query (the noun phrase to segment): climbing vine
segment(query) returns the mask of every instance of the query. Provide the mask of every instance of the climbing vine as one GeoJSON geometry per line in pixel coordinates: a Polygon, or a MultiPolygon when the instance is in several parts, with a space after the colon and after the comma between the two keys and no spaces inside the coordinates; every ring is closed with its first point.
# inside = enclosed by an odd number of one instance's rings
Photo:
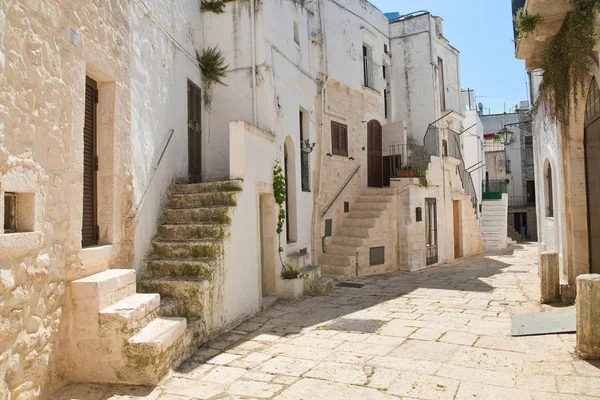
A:
{"type": "Polygon", "coordinates": [[[197,61],[201,72],[204,85],[204,102],[208,109],[210,107],[212,96],[212,85],[216,83],[224,85],[226,84],[221,80],[227,76],[226,70],[230,66],[225,64],[225,58],[216,45],[215,47],[209,47],[203,50],[202,54],[196,53],[197,61]]]}
{"type": "Polygon", "coordinates": [[[278,249],[279,256],[282,267],[281,276],[285,279],[295,279],[301,276],[298,271],[284,262],[282,257],[283,249],[281,245],[281,236],[286,218],[285,204],[287,195],[287,190],[285,178],[281,164],[279,160],[276,160],[273,168],[273,189],[275,201],[279,209],[277,220],[277,227],[276,231],[278,235],[278,240],[279,244],[278,249]]]}
{"type": "Polygon", "coordinates": [[[542,81],[539,88],[539,97],[534,106],[534,111],[539,111],[539,107],[542,105],[551,122],[559,122],[568,125],[570,117],[571,106],[577,102],[577,89],[583,94],[585,90],[584,83],[589,76],[593,66],[597,62],[594,50],[595,42],[594,21],[600,6],[599,0],[569,0],[573,2],[574,8],[567,16],[558,34],[550,41],[545,50],[542,65],[542,81]]]}
{"type": "Polygon", "coordinates": [[[542,18],[538,15],[532,15],[527,12],[524,7],[519,9],[516,15],[513,20],[514,20],[516,30],[519,34],[517,40],[525,38],[532,32],[533,32],[538,25],[542,18]]]}
{"type": "Polygon", "coordinates": [[[225,3],[226,3],[232,0],[212,0],[208,1],[202,1],[200,6],[200,10],[203,12],[212,12],[216,14],[221,14],[225,12],[225,3]]]}

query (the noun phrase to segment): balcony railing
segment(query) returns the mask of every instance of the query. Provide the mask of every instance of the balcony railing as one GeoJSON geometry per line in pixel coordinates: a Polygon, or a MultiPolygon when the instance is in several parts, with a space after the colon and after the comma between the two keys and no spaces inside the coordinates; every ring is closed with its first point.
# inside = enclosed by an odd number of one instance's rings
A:
{"type": "Polygon", "coordinates": [[[449,85],[445,86],[443,111],[454,111],[459,114],[463,116],[465,115],[465,110],[461,106],[461,91],[454,87],[449,85]]]}
{"type": "Polygon", "coordinates": [[[482,186],[483,200],[501,199],[503,193],[507,193],[507,186],[508,184],[506,180],[482,180],[482,186]]]}
{"type": "Polygon", "coordinates": [[[530,198],[527,196],[509,196],[508,199],[509,203],[509,207],[532,207],[536,205],[536,203],[535,198],[530,198]]]}
{"type": "Polygon", "coordinates": [[[447,156],[453,157],[457,159],[462,159],[460,147],[460,137],[458,133],[448,128],[447,151],[447,156]]]}
{"type": "Polygon", "coordinates": [[[371,57],[363,57],[363,70],[364,78],[363,85],[374,90],[378,92],[382,92],[384,78],[383,77],[383,70],[381,66],[375,63],[371,57]]]}

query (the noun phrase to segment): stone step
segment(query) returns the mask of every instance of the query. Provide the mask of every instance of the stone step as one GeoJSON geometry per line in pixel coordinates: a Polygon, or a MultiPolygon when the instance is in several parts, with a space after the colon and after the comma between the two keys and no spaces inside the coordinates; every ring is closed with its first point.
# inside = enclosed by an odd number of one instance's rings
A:
{"type": "Polygon", "coordinates": [[[372,188],[364,189],[361,193],[362,195],[377,196],[388,196],[392,197],[396,195],[396,188],[393,188],[389,187],[387,188],[372,188]]]}
{"type": "Polygon", "coordinates": [[[361,237],[348,236],[340,235],[336,235],[326,240],[326,244],[339,245],[347,246],[360,247],[364,245],[366,239],[361,237]]]}
{"type": "Polygon", "coordinates": [[[181,209],[213,207],[236,206],[236,192],[217,192],[213,193],[169,193],[167,207],[170,208],[177,208],[181,209]]]}
{"type": "Polygon", "coordinates": [[[353,211],[384,211],[388,208],[388,203],[386,202],[356,202],[353,207],[353,211]]]}
{"type": "Polygon", "coordinates": [[[205,327],[202,319],[198,318],[187,318],[187,325],[184,337],[184,345],[185,351],[184,358],[188,358],[194,352],[202,345],[206,342],[207,338],[205,332],[205,327]]]}
{"type": "Polygon", "coordinates": [[[138,375],[137,379],[143,383],[149,385],[156,385],[168,372],[172,362],[182,357],[184,350],[184,336],[187,324],[185,318],[174,318],[158,317],[152,321],[128,340],[124,352],[127,356],[131,372],[138,375]]]}
{"type": "Polygon", "coordinates": [[[158,227],[157,237],[160,239],[183,240],[196,239],[203,239],[222,240],[225,236],[225,232],[226,230],[224,225],[213,224],[173,225],[165,224],[158,227]]]}
{"type": "Polygon", "coordinates": [[[369,228],[359,227],[345,227],[343,226],[339,228],[338,234],[344,236],[354,237],[367,238],[369,237],[369,228]]]}
{"type": "Polygon", "coordinates": [[[351,256],[334,254],[322,254],[319,258],[319,263],[321,264],[341,266],[348,266],[352,265],[355,261],[355,257],[351,256]]]}
{"type": "Polygon", "coordinates": [[[362,227],[371,228],[375,227],[377,220],[376,218],[345,218],[342,222],[341,226],[346,227],[362,227]]]}
{"type": "Polygon", "coordinates": [[[99,312],[99,323],[101,330],[106,334],[111,334],[116,331],[121,331],[132,334],[138,331],[152,320],[158,316],[158,310],[160,303],[160,294],[144,294],[136,293],[117,302],[110,306],[103,309],[99,312]]]}
{"type": "Polygon", "coordinates": [[[147,277],[165,277],[169,276],[192,277],[200,277],[208,279],[212,277],[213,271],[218,261],[216,258],[197,258],[193,259],[175,258],[159,258],[157,259],[152,259],[148,261],[145,273],[147,277]]]}
{"type": "Polygon", "coordinates": [[[153,250],[153,256],[161,258],[196,258],[200,257],[205,258],[215,258],[220,256],[222,251],[222,242],[215,240],[195,240],[177,241],[155,240],[152,242],[153,250]]]}
{"type": "Polygon", "coordinates": [[[321,264],[321,272],[323,276],[341,279],[355,276],[355,267],[346,266],[348,267],[341,266],[337,266],[321,264]]]}
{"type": "Polygon", "coordinates": [[[190,184],[186,183],[178,183],[171,185],[171,193],[197,193],[220,192],[226,192],[241,191],[243,187],[243,180],[225,180],[227,181],[222,181],[199,183],[190,184]]]}
{"type": "Polygon", "coordinates": [[[391,202],[393,198],[392,196],[382,196],[362,195],[358,195],[356,199],[357,204],[358,203],[384,203],[386,204],[391,202]]]}
{"type": "Polygon", "coordinates": [[[163,213],[163,222],[169,224],[207,223],[228,224],[232,221],[229,215],[230,207],[206,207],[204,208],[166,208],[163,213]]]}
{"type": "Polygon", "coordinates": [[[381,216],[382,215],[381,211],[354,211],[354,210],[349,212],[347,216],[350,218],[377,218],[381,216]]]}
{"type": "Polygon", "coordinates": [[[330,277],[326,277],[322,276],[308,283],[308,285],[305,284],[305,294],[321,295],[325,295],[332,291],[333,285],[333,281],[330,277]]]}
{"type": "Polygon", "coordinates": [[[162,296],[176,299],[180,302],[180,306],[182,311],[180,315],[190,318],[195,317],[203,317],[207,308],[208,300],[208,292],[210,289],[210,283],[207,279],[200,277],[174,277],[149,278],[141,280],[139,284],[140,291],[150,293],[158,293],[162,296]]]}
{"type": "Polygon", "coordinates": [[[162,297],[160,300],[159,315],[165,317],[175,317],[183,314],[183,309],[180,301],[174,298],[162,297]]]}
{"type": "Polygon", "coordinates": [[[325,246],[325,253],[330,254],[334,254],[351,256],[355,256],[358,251],[360,250],[360,246],[351,246],[343,245],[331,244],[325,246]]]}
{"type": "Polygon", "coordinates": [[[109,269],[104,271],[81,279],[75,280],[70,283],[72,296],[75,302],[78,307],[89,307],[91,313],[97,313],[101,310],[123,299],[136,293],[136,272],[132,269],[109,269]]]}

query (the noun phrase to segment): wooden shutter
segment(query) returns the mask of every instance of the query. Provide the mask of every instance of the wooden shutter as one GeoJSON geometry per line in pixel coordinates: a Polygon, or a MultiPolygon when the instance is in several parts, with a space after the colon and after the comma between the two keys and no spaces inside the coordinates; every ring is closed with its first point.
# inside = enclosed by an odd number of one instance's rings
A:
{"type": "Polygon", "coordinates": [[[347,126],[336,122],[332,121],[331,125],[332,139],[332,152],[334,155],[338,155],[346,157],[348,156],[348,130],[347,126]]]}
{"type": "Polygon", "coordinates": [[[200,183],[202,180],[202,142],[201,119],[201,106],[202,102],[201,89],[192,82],[188,80],[188,165],[189,183],[200,183]]]}
{"type": "Polygon", "coordinates": [[[367,157],[368,179],[368,187],[382,187],[383,183],[383,169],[382,146],[382,129],[381,125],[378,121],[372,120],[367,125],[367,157]]]}
{"type": "Polygon", "coordinates": [[[300,149],[301,171],[301,183],[302,191],[306,192],[310,192],[310,177],[309,158],[309,154],[303,151],[303,144],[305,139],[304,128],[304,123],[303,112],[299,110],[299,119],[300,141],[300,149]]]}
{"type": "Polygon", "coordinates": [[[83,157],[83,207],[82,230],[82,247],[97,245],[99,233],[97,223],[97,160],[96,137],[97,116],[96,107],[98,100],[97,82],[86,76],[85,99],[85,111],[83,135],[84,142],[83,157]]]}

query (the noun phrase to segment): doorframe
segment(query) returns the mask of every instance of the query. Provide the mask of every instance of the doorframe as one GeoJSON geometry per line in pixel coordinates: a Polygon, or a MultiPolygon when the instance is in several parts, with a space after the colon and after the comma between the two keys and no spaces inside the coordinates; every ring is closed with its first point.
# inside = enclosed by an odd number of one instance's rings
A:
{"type": "Polygon", "coordinates": [[[425,202],[426,236],[425,245],[426,243],[426,265],[430,265],[435,264],[439,262],[439,244],[438,240],[437,217],[437,198],[425,198],[425,202]],[[435,256],[429,257],[429,250],[428,235],[431,230],[426,228],[432,226],[431,222],[430,209],[429,204],[433,203],[433,218],[435,250],[435,256]]]}

